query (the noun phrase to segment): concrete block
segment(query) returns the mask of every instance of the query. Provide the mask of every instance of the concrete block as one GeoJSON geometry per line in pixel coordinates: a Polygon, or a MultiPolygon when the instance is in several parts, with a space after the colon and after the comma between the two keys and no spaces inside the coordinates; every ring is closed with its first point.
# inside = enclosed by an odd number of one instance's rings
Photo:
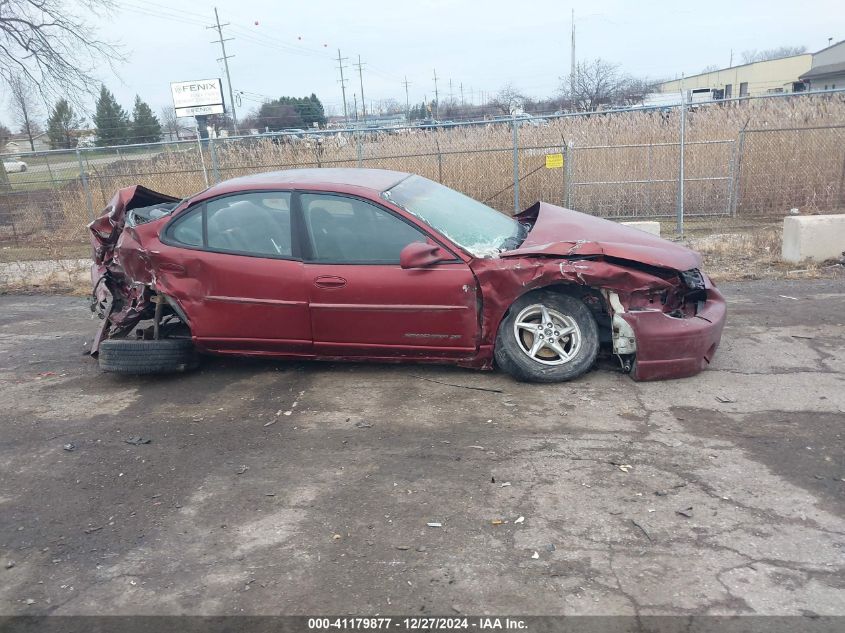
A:
{"type": "Polygon", "coordinates": [[[635,228],[657,236],[659,237],[661,232],[661,226],[659,222],[655,221],[631,221],[627,222],[621,222],[621,224],[635,228]]]}
{"type": "Polygon", "coordinates": [[[835,215],[793,216],[784,218],[782,245],[782,259],[787,262],[796,263],[806,260],[819,262],[841,257],[845,248],[845,214],[835,215]]]}

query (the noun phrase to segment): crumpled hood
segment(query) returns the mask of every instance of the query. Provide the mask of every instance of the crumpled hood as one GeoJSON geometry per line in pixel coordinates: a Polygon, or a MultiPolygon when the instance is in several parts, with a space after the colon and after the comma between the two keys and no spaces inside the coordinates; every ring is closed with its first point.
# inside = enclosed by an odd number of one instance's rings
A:
{"type": "Polygon", "coordinates": [[[533,222],[533,226],[526,239],[518,249],[501,253],[500,257],[515,257],[535,255],[545,255],[565,257],[604,256],[641,263],[646,265],[683,271],[701,267],[701,258],[699,254],[687,248],[637,229],[611,221],[542,202],[538,202],[515,217],[522,222],[533,222]]]}

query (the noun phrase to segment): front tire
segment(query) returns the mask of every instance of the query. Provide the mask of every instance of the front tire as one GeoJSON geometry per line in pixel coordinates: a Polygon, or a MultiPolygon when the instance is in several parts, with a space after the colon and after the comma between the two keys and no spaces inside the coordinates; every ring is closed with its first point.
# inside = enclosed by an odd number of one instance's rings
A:
{"type": "Polygon", "coordinates": [[[578,298],[551,291],[535,291],[527,294],[515,301],[500,324],[495,347],[495,360],[499,367],[520,381],[548,383],[568,381],[583,375],[594,365],[599,349],[599,338],[597,324],[589,308],[578,298]]]}
{"type": "Polygon", "coordinates": [[[193,344],[189,339],[166,338],[158,340],[124,339],[109,339],[101,342],[98,355],[100,369],[107,372],[135,375],[184,372],[197,366],[198,360],[193,344]]]}

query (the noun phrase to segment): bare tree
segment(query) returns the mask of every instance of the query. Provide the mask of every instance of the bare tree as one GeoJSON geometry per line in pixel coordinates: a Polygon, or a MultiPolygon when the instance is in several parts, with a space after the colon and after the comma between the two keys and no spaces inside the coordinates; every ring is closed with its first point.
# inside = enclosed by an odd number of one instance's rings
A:
{"type": "Polygon", "coordinates": [[[774,60],[806,53],[806,46],[782,46],[775,48],[760,51],[754,50],[747,50],[742,53],[742,59],[745,64],[762,61],[774,60]]]}
{"type": "Polygon", "coordinates": [[[9,79],[10,97],[10,105],[14,120],[20,127],[21,133],[26,135],[29,141],[31,151],[35,151],[34,139],[41,131],[40,127],[34,119],[42,115],[38,101],[35,98],[35,90],[27,77],[20,75],[14,75],[9,79]]]}
{"type": "Polygon", "coordinates": [[[78,0],[74,3],[84,14],[77,16],[68,0],[0,0],[0,78],[9,84],[15,76],[24,77],[36,86],[46,100],[58,97],[74,100],[84,94],[93,92],[99,85],[93,74],[105,62],[114,70],[114,63],[122,57],[114,45],[98,38],[90,27],[92,17],[109,11],[113,5],[112,0],[78,0]]]}
{"type": "Polygon", "coordinates": [[[512,84],[507,83],[488,103],[504,114],[509,115],[515,111],[523,108],[526,99],[512,84]]]}
{"type": "Polygon", "coordinates": [[[169,140],[179,139],[179,127],[178,118],[176,115],[175,109],[171,107],[163,107],[160,111],[161,126],[169,140]]]}
{"type": "Polygon", "coordinates": [[[574,77],[570,76],[561,79],[561,91],[570,101],[575,109],[593,111],[602,106],[614,104],[623,97],[631,79],[620,71],[620,66],[600,59],[585,61],[576,64],[574,77]]]}

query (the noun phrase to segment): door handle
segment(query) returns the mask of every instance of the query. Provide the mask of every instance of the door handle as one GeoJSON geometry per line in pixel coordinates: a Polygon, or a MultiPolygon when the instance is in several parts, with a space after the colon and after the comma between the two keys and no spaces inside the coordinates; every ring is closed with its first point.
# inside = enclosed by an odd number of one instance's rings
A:
{"type": "Polygon", "coordinates": [[[333,276],[326,275],[322,276],[319,276],[314,279],[314,283],[317,287],[330,289],[335,288],[341,288],[347,285],[347,280],[338,276],[333,276]]]}
{"type": "Polygon", "coordinates": [[[171,262],[164,262],[159,265],[159,270],[162,272],[167,272],[179,275],[180,274],[184,274],[187,272],[185,267],[179,264],[171,262]]]}

